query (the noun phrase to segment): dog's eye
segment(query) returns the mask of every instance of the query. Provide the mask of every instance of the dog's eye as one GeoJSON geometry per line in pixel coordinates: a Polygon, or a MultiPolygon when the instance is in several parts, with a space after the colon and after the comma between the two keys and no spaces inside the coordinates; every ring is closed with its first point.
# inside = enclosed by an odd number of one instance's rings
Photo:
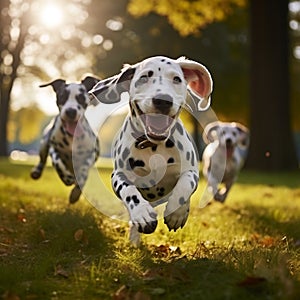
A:
{"type": "Polygon", "coordinates": [[[65,104],[69,96],[69,92],[65,90],[59,95],[58,94],[57,101],[58,106],[61,106],[65,104]]]}
{"type": "Polygon", "coordinates": [[[233,132],[233,136],[236,137],[237,133],[238,132],[233,132]]]}
{"type": "Polygon", "coordinates": [[[82,94],[80,94],[76,96],[76,99],[79,104],[83,106],[86,106],[86,100],[84,95],[82,94]]]}
{"type": "Polygon", "coordinates": [[[147,75],[143,75],[137,80],[136,85],[140,85],[144,84],[148,82],[148,78],[147,75]]]}
{"type": "Polygon", "coordinates": [[[176,75],[173,79],[173,83],[176,84],[178,84],[182,82],[181,78],[177,76],[176,75]]]}

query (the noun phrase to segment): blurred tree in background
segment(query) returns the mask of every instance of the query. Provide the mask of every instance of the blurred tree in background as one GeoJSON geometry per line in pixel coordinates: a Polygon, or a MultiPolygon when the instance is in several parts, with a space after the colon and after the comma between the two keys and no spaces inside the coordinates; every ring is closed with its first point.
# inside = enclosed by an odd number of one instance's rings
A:
{"type": "MultiPolygon", "coordinates": [[[[289,46],[289,27],[288,0],[250,0],[249,16],[250,20],[249,26],[250,32],[250,91],[249,95],[251,143],[249,154],[248,167],[259,170],[273,170],[296,169],[298,166],[296,152],[291,128],[290,97],[289,46]]],[[[208,2],[183,0],[175,3],[170,0],[130,0],[129,11],[138,16],[143,16],[153,12],[167,17],[171,25],[182,35],[197,34],[202,27],[208,23],[203,20],[219,21],[229,14],[233,5],[245,5],[245,1],[221,1],[217,0],[208,2]]],[[[232,93],[236,92],[235,86],[239,82],[235,80],[235,85],[230,89],[232,93]]]]}
{"type": "MultiPolygon", "coordinates": [[[[1,53],[0,69],[1,83],[0,155],[8,155],[6,146],[3,141],[7,134],[3,129],[7,122],[9,107],[13,105],[14,109],[19,109],[24,106],[30,106],[35,100],[37,104],[47,100],[36,98],[40,92],[37,86],[40,82],[61,77],[71,80],[78,80],[87,72],[104,77],[118,73],[124,63],[135,63],[147,57],[155,55],[164,55],[176,58],[183,55],[206,65],[211,72],[214,80],[213,109],[221,120],[235,120],[251,126],[256,122],[256,118],[249,110],[249,100],[250,82],[250,42],[249,37],[253,38],[254,30],[249,36],[250,15],[255,17],[247,5],[247,0],[175,1],[169,0],[100,0],[43,1],[39,0],[5,0],[0,3],[1,13],[0,41],[1,53]],[[45,4],[60,7],[63,18],[57,13],[51,16],[51,6],[47,8],[45,4]],[[17,107],[13,104],[22,100],[23,104],[17,107]],[[20,80],[24,85],[18,89],[20,80]],[[58,19],[61,23],[54,26],[58,19]],[[14,94],[10,94],[12,86],[14,94]]],[[[295,167],[294,154],[290,151],[290,163],[286,164],[283,152],[277,157],[269,146],[278,147],[279,143],[266,143],[260,150],[252,148],[251,153],[260,157],[266,165],[259,163],[256,167],[282,169],[295,167]],[[270,158],[281,162],[276,165],[270,158]]],[[[271,19],[269,13],[274,9],[278,11],[272,0],[252,1],[248,1],[258,9],[255,13],[264,17],[267,23],[281,24],[278,18],[285,21],[284,28],[287,35],[287,0],[279,0],[280,5],[285,5],[284,14],[271,19]]],[[[272,104],[268,98],[261,99],[255,97],[257,111],[262,100],[266,104],[267,110],[261,109],[261,113],[267,115],[269,123],[278,122],[284,123],[285,129],[291,131],[290,126],[285,126],[291,119],[273,114],[268,110],[272,104]]],[[[299,129],[300,125],[297,116],[300,107],[297,100],[300,95],[299,84],[292,84],[293,122],[294,129],[299,129]]],[[[297,35],[300,31],[296,29],[299,9],[293,10],[293,49],[297,49],[297,35]]],[[[299,79],[299,61],[294,55],[292,59],[292,72],[298,76],[293,75],[292,83],[299,79]]],[[[281,47],[274,38],[272,41],[278,52],[281,47]]],[[[285,148],[294,149],[290,138],[285,148]]],[[[289,101],[284,101],[283,106],[289,111],[289,101]]],[[[269,137],[262,127],[260,136],[269,137]]],[[[255,138],[255,129],[252,138],[252,145],[256,145],[255,138]]],[[[285,85],[276,84],[276,89],[285,85]]],[[[272,73],[264,76],[274,76],[276,72],[272,73]]],[[[290,2],[300,4],[298,0],[290,2]]],[[[270,42],[270,38],[262,42],[270,42]]],[[[287,100],[290,93],[286,93],[287,100]]],[[[265,29],[270,30],[271,25],[265,29]]]]}
{"type": "Polygon", "coordinates": [[[200,1],[180,0],[182,1],[162,0],[129,0],[128,11],[134,16],[138,17],[145,16],[152,12],[153,12],[159,15],[167,17],[168,21],[182,36],[195,35],[199,34],[201,29],[212,23],[222,21],[234,12],[234,8],[238,6],[242,7],[245,6],[246,0],[222,0],[200,1]]]}

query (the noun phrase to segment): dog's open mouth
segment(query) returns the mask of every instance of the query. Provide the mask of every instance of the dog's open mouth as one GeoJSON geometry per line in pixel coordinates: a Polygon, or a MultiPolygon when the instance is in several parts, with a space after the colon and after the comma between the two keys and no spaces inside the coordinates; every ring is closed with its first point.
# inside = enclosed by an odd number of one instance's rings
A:
{"type": "Polygon", "coordinates": [[[83,129],[80,123],[81,122],[75,121],[70,121],[62,120],[65,131],[71,136],[79,137],[80,136],[83,134],[83,129]]]}
{"type": "Polygon", "coordinates": [[[234,146],[231,142],[230,144],[226,143],[226,154],[227,158],[231,158],[233,156],[234,150],[234,146]]]}
{"type": "Polygon", "coordinates": [[[171,117],[166,115],[160,114],[144,114],[140,116],[145,128],[147,136],[155,140],[165,140],[169,135],[169,131],[174,119],[171,117]]]}

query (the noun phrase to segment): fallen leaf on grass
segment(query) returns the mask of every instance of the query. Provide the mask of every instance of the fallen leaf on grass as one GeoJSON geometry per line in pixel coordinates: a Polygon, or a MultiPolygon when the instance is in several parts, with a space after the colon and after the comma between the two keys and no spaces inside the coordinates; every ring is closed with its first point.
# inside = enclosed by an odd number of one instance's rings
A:
{"type": "Polygon", "coordinates": [[[144,280],[147,281],[151,281],[156,279],[160,277],[161,277],[161,273],[162,273],[160,269],[156,268],[157,269],[147,269],[142,275],[144,280]]]}
{"type": "Polygon", "coordinates": [[[26,223],[27,222],[26,215],[23,213],[18,213],[17,216],[18,221],[23,222],[21,223],[26,223]]]}
{"type": "Polygon", "coordinates": [[[176,246],[171,246],[167,244],[165,245],[158,245],[160,246],[153,245],[151,246],[151,250],[153,251],[156,256],[161,257],[178,256],[182,254],[180,247],[176,246]]]}
{"type": "Polygon", "coordinates": [[[12,292],[11,291],[7,291],[2,295],[1,299],[6,300],[20,300],[20,297],[12,292]]]}
{"type": "Polygon", "coordinates": [[[46,234],[44,229],[42,228],[39,229],[39,234],[43,241],[46,240],[46,234]]]}
{"type": "Polygon", "coordinates": [[[57,276],[57,275],[61,276],[65,278],[68,278],[69,277],[69,273],[64,269],[63,268],[61,265],[57,265],[55,268],[55,270],[54,275],[57,276]]]}
{"type": "Polygon", "coordinates": [[[85,244],[86,246],[88,243],[88,239],[83,229],[78,229],[74,234],[74,238],[77,242],[81,242],[85,244]]]}
{"type": "Polygon", "coordinates": [[[278,245],[279,240],[268,235],[264,236],[259,235],[261,234],[255,233],[253,235],[252,233],[251,239],[260,245],[264,247],[270,248],[271,247],[278,245]]]}
{"type": "Polygon", "coordinates": [[[256,286],[267,281],[266,278],[262,277],[258,277],[250,276],[247,277],[236,285],[243,287],[247,287],[256,286]]]}
{"type": "Polygon", "coordinates": [[[113,296],[113,300],[128,300],[130,299],[129,290],[127,286],[126,285],[122,285],[114,294],[113,296]]]}

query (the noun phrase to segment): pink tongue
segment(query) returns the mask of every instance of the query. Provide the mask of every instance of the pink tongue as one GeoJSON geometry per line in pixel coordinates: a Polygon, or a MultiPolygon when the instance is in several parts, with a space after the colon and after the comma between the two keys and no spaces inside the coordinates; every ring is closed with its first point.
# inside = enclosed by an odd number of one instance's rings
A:
{"type": "Polygon", "coordinates": [[[228,147],[227,145],[226,150],[227,158],[231,158],[233,154],[234,150],[235,149],[231,146],[228,147]]]}
{"type": "Polygon", "coordinates": [[[151,115],[147,114],[146,116],[145,114],[145,122],[146,126],[151,128],[155,133],[164,133],[170,126],[172,122],[172,118],[171,118],[168,116],[167,116],[160,114],[151,115]]]}
{"type": "Polygon", "coordinates": [[[66,121],[65,126],[66,130],[70,135],[75,136],[77,137],[82,135],[83,134],[83,130],[82,127],[79,122],[69,122],[71,121],[67,122],[66,121]]]}

